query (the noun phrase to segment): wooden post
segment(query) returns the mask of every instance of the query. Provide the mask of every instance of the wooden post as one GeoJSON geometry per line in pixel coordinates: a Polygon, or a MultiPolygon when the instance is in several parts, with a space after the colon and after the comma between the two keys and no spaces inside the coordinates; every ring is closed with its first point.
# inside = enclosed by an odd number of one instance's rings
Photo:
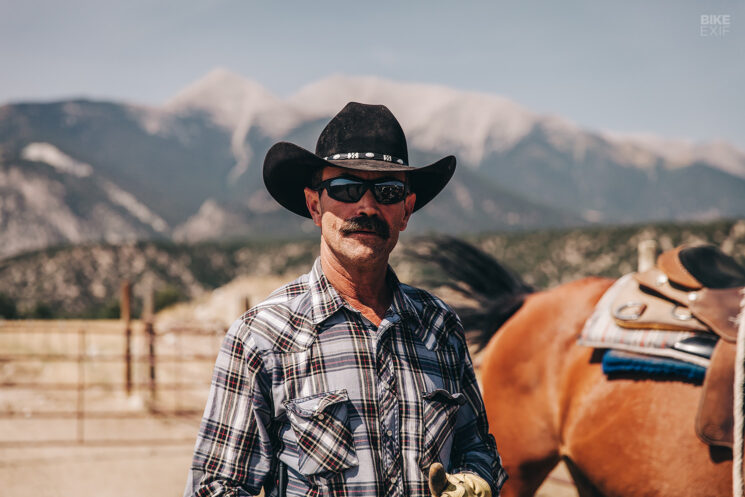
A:
{"type": "Polygon", "coordinates": [[[183,349],[182,345],[183,333],[173,331],[176,341],[176,357],[174,362],[175,376],[174,374],[175,382],[175,408],[176,412],[181,412],[181,406],[182,388],[183,369],[182,365],[183,349]]]}
{"type": "Polygon", "coordinates": [[[656,240],[650,239],[639,241],[638,248],[638,272],[642,272],[654,267],[656,259],[657,248],[657,244],[656,240]]]}
{"type": "Polygon", "coordinates": [[[145,331],[148,342],[148,353],[149,375],[150,406],[153,410],[157,399],[156,367],[156,358],[155,335],[152,320],[150,319],[145,322],[145,331]]]}
{"type": "Polygon", "coordinates": [[[157,398],[156,367],[157,368],[155,338],[155,334],[153,324],[153,314],[154,292],[152,282],[148,281],[146,284],[146,289],[145,298],[143,306],[143,317],[148,346],[149,381],[150,401],[150,408],[154,409],[157,398]]]}
{"type": "Polygon", "coordinates": [[[125,387],[128,397],[132,392],[132,341],[131,318],[131,286],[129,281],[125,280],[121,286],[120,313],[121,319],[125,325],[125,387]]]}
{"type": "Polygon", "coordinates": [[[146,278],[144,285],[144,294],[142,316],[143,321],[147,322],[148,321],[152,322],[153,318],[154,310],[154,292],[153,283],[150,278],[146,278]]]}
{"type": "Polygon", "coordinates": [[[77,424],[77,443],[82,444],[84,443],[84,421],[85,401],[84,397],[85,387],[85,370],[86,348],[86,338],[84,329],[80,329],[78,333],[79,337],[78,346],[78,355],[77,359],[78,363],[78,380],[77,403],[76,416],[77,424]]]}

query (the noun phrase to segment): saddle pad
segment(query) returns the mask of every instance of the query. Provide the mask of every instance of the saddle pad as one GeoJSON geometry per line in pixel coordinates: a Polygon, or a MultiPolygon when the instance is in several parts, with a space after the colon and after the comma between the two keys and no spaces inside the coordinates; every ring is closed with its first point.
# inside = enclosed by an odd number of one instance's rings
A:
{"type": "Polygon", "coordinates": [[[633,275],[627,274],[619,279],[607,290],[598,303],[592,315],[586,322],[578,339],[578,344],[590,347],[623,350],[633,352],[677,359],[707,368],[710,363],[709,359],[681,351],[673,348],[675,344],[690,337],[697,336],[698,332],[626,328],[619,327],[612,318],[611,308],[619,292],[633,275]]]}
{"type": "Polygon", "coordinates": [[[707,369],[698,365],[666,357],[653,356],[617,350],[609,350],[603,355],[602,364],[603,372],[607,375],[622,373],[638,373],[646,376],[683,379],[699,383],[703,382],[707,369]]]}

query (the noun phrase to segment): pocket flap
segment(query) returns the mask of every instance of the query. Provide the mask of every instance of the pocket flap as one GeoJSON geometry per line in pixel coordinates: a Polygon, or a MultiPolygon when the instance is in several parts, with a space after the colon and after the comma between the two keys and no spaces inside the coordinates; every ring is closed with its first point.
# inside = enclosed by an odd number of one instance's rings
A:
{"type": "Polygon", "coordinates": [[[442,389],[437,389],[430,392],[424,393],[423,398],[427,400],[440,402],[445,404],[456,405],[460,406],[464,404],[466,400],[463,394],[459,392],[455,393],[451,393],[446,390],[442,389]]]}
{"type": "Polygon", "coordinates": [[[344,389],[290,400],[284,402],[291,430],[285,433],[285,444],[296,445],[298,459],[296,468],[299,472],[317,482],[319,478],[329,478],[347,469],[358,465],[359,461],[355,449],[353,433],[348,415],[349,399],[347,390],[344,389]]]}
{"type": "Polygon", "coordinates": [[[302,417],[313,417],[323,412],[329,407],[349,400],[347,390],[343,389],[334,391],[296,399],[289,400],[284,402],[286,409],[302,417]]]}

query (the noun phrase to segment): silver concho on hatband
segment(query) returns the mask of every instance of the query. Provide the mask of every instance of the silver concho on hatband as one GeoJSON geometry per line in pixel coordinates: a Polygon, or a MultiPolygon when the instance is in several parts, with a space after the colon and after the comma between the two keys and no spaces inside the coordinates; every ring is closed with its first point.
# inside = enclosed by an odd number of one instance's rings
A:
{"type": "Polygon", "coordinates": [[[368,159],[389,162],[394,162],[398,164],[408,166],[406,162],[401,159],[391,155],[374,153],[372,152],[349,152],[345,153],[339,153],[323,157],[324,160],[343,160],[364,159],[368,159]]]}

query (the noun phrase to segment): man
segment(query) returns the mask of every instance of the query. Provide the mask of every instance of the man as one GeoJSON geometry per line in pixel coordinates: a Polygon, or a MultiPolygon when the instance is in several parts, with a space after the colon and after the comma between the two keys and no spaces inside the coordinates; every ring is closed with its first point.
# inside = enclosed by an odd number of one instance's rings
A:
{"type": "Polygon", "coordinates": [[[270,194],[287,209],[312,219],[321,229],[320,256],[309,273],[274,292],[269,298],[242,316],[229,330],[216,363],[212,387],[199,434],[186,495],[256,495],[263,487],[271,495],[398,496],[455,495],[496,497],[506,477],[491,436],[460,322],[449,306],[428,293],[399,283],[387,261],[412,213],[434,198],[450,179],[456,166],[452,155],[426,167],[410,167],[404,132],[387,107],[350,103],[323,129],[314,154],[291,143],[279,142],[268,151],[264,164],[264,180],[270,194]]]}

